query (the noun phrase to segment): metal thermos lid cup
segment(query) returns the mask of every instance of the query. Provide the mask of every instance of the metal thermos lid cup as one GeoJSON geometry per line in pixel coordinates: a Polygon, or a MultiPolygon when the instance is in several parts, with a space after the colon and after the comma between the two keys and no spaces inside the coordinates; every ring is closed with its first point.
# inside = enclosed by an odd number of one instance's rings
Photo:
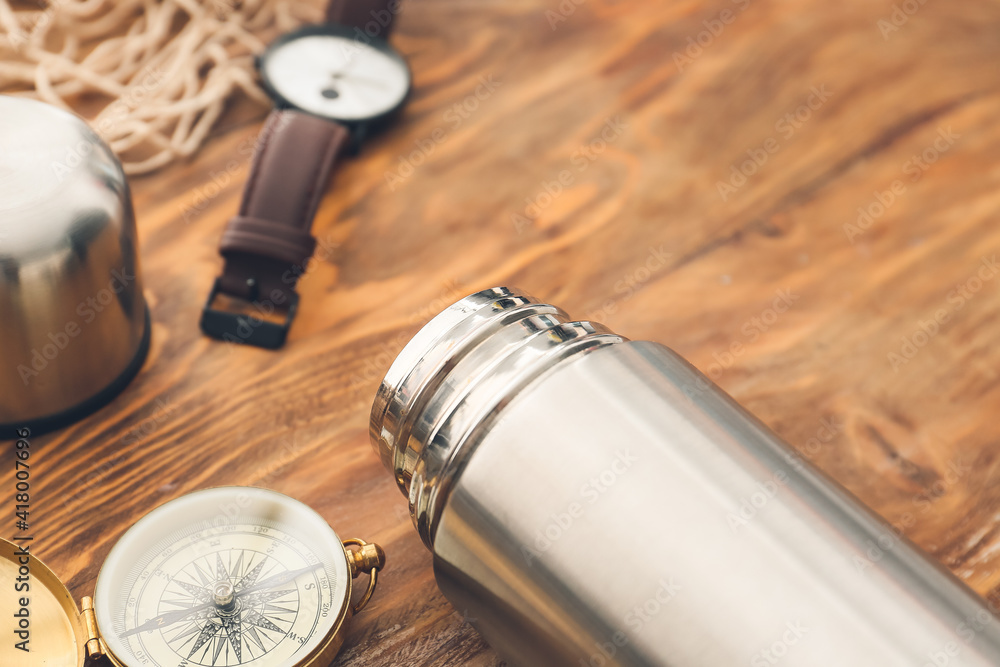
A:
{"type": "Polygon", "coordinates": [[[64,426],[98,409],[123,389],[139,370],[148,351],[150,326],[140,275],[135,223],[129,188],[120,164],[102,140],[79,118],[53,106],[25,98],[0,95],[0,359],[0,437],[10,436],[26,426],[34,433],[64,426]]]}

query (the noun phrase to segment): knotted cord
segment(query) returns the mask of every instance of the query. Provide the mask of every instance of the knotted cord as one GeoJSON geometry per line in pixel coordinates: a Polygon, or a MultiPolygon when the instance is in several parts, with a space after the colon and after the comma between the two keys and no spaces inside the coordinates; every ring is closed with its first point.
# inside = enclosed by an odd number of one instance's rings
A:
{"type": "Polygon", "coordinates": [[[197,151],[224,109],[226,101],[239,91],[264,105],[272,104],[255,80],[253,57],[273,38],[306,22],[320,21],[322,11],[313,3],[301,0],[52,0],[41,5],[0,0],[0,93],[30,96],[82,115],[120,158],[127,174],[147,173],[197,151]]]}

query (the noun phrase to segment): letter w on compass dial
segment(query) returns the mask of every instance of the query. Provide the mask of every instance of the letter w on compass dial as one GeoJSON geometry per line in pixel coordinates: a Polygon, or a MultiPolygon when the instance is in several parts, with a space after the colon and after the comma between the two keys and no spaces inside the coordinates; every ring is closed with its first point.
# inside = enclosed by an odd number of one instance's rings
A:
{"type": "Polygon", "coordinates": [[[300,639],[289,634],[300,608],[299,591],[292,581],[297,577],[318,568],[320,564],[290,571],[269,555],[252,550],[232,548],[219,551],[197,558],[181,568],[171,579],[160,599],[158,617],[126,633],[132,634],[156,627],[160,628],[167,645],[181,657],[200,665],[223,666],[247,664],[266,654],[283,641],[300,639]]]}

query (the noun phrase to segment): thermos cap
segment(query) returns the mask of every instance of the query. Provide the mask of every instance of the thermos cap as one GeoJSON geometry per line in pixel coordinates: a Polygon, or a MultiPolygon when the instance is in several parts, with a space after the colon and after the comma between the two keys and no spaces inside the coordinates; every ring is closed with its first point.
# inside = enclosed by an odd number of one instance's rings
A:
{"type": "Polygon", "coordinates": [[[96,410],[116,395],[139,371],[149,347],[149,320],[140,277],[134,217],[128,185],[120,165],[105,143],[79,118],[60,109],[28,98],[0,96],[0,247],[0,391],[0,438],[27,426],[34,433],[62,426],[96,410]]]}
{"type": "Polygon", "coordinates": [[[601,347],[626,340],[597,323],[571,321],[567,313],[515,289],[499,287],[475,293],[453,304],[430,321],[407,344],[390,367],[376,395],[370,418],[371,444],[410,502],[412,518],[425,543],[431,544],[438,514],[451,477],[469,453],[462,445],[478,431],[489,428],[501,409],[521,390],[561,360],[601,347]]]}

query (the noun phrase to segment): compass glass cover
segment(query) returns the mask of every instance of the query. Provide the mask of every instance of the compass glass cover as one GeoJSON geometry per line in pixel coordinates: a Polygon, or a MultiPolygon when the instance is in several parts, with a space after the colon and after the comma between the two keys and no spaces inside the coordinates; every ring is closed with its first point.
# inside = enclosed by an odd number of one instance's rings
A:
{"type": "Polygon", "coordinates": [[[95,611],[101,636],[114,657],[126,666],[151,665],[162,667],[228,667],[247,664],[256,667],[289,667],[297,664],[325,645],[346,612],[350,580],[342,543],[326,521],[309,507],[277,492],[247,487],[223,487],[192,493],[160,506],[133,525],[114,546],[99,575],[94,598],[95,611]]]}

